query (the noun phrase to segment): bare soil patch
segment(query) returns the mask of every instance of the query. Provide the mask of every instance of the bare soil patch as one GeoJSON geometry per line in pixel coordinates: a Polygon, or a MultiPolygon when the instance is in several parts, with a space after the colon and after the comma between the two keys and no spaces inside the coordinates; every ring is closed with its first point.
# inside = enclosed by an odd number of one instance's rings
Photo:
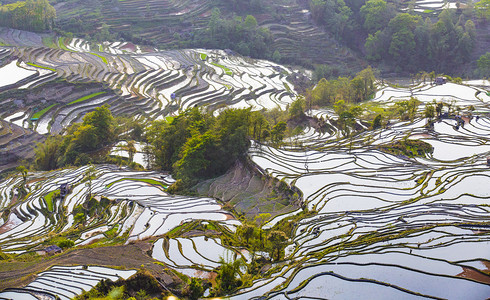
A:
{"type": "Polygon", "coordinates": [[[161,274],[165,269],[162,265],[154,264],[155,260],[148,255],[147,251],[151,249],[151,244],[144,242],[138,242],[134,244],[93,248],[76,249],[51,257],[41,257],[32,261],[25,262],[19,261],[0,262],[0,290],[6,288],[17,288],[22,287],[34,280],[37,274],[46,270],[55,265],[93,265],[122,268],[127,269],[138,269],[143,265],[148,270],[155,275],[161,274]]]}

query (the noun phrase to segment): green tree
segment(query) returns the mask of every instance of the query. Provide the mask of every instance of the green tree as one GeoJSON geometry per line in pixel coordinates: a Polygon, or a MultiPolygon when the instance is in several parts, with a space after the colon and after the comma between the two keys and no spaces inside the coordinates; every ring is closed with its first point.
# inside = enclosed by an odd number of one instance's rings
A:
{"type": "Polygon", "coordinates": [[[202,296],[204,291],[202,283],[199,279],[195,278],[191,278],[189,285],[190,292],[189,299],[193,300],[197,300],[198,299],[202,296]]]}
{"type": "Polygon", "coordinates": [[[56,15],[56,11],[53,6],[51,6],[47,0],[29,0],[25,1],[17,1],[17,2],[0,6],[0,26],[10,27],[20,29],[41,32],[52,28],[56,15]]]}
{"type": "Polygon", "coordinates": [[[237,234],[245,239],[247,244],[249,243],[250,238],[252,238],[254,234],[254,232],[255,226],[248,224],[243,224],[237,228],[237,234]]]}
{"type": "Polygon", "coordinates": [[[217,291],[219,295],[225,295],[230,293],[234,290],[241,285],[241,281],[237,278],[240,274],[240,268],[243,264],[243,261],[240,259],[234,260],[236,261],[227,262],[222,258],[219,259],[220,266],[217,272],[217,291]]]}
{"type": "Polygon", "coordinates": [[[131,140],[127,142],[126,149],[128,153],[129,157],[129,161],[130,163],[133,162],[134,155],[136,152],[135,142],[132,140],[131,140]]]}
{"type": "Polygon", "coordinates": [[[282,57],[279,51],[279,50],[276,49],[273,54],[272,56],[272,60],[275,62],[279,63],[281,61],[282,57]]]}
{"type": "Polygon", "coordinates": [[[267,138],[263,136],[263,134],[264,130],[268,130],[269,128],[269,124],[263,113],[258,111],[256,111],[251,113],[250,122],[250,131],[249,135],[251,135],[253,139],[257,140],[258,142],[262,141],[262,138],[267,138]]]}
{"type": "Polygon", "coordinates": [[[271,230],[268,234],[267,238],[271,252],[271,258],[274,258],[275,262],[281,259],[282,253],[288,240],[288,239],[285,233],[281,231],[275,230],[271,230]]]}
{"type": "Polygon", "coordinates": [[[409,29],[403,29],[393,34],[391,44],[390,42],[389,52],[393,57],[396,62],[400,64],[404,64],[408,63],[410,58],[414,55],[415,51],[415,36],[409,29]]]}
{"type": "Polygon", "coordinates": [[[287,123],[282,121],[273,126],[271,133],[271,137],[274,142],[276,143],[280,143],[284,138],[287,128],[287,123]]]}
{"type": "Polygon", "coordinates": [[[420,19],[420,17],[411,15],[407,13],[399,13],[401,14],[397,14],[394,18],[389,21],[388,26],[389,30],[394,33],[401,31],[407,30],[413,32],[416,26],[420,19]]]}
{"type": "Polygon", "coordinates": [[[371,61],[380,61],[384,56],[387,52],[386,51],[387,45],[389,45],[388,36],[384,31],[378,31],[373,35],[369,34],[364,45],[366,52],[366,58],[371,61]]]}
{"type": "Polygon", "coordinates": [[[369,66],[367,68],[357,73],[355,78],[351,80],[351,85],[353,90],[354,96],[354,102],[359,102],[368,99],[371,95],[375,93],[376,90],[375,85],[375,81],[376,79],[374,74],[374,70],[369,66]]]}
{"type": "Polygon", "coordinates": [[[490,0],[479,0],[474,6],[476,13],[476,14],[478,17],[487,21],[490,20],[490,0]]]}
{"type": "Polygon", "coordinates": [[[59,153],[60,147],[61,142],[62,143],[62,136],[49,136],[44,143],[37,143],[35,150],[35,154],[34,165],[36,169],[41,170],[52,170],[58,168],[58,158],[61,154],[59,153]]]}
{"type": "Polygon", "coordinates": [[[302,120],[306,117],[305,112],[305,101],[304,97],[300,96],[296,100],[292,102],[288,110],[289,115],[290,119],[302,120]]]}
{"type": "Polygon", "coordinates": [[[478,70],[480,75],[481,76],[486,77],[490,76],[490,52],[486,52],[486,54],[482,55],[477,61],[478,70]]]}
{"type": "Polygon", "coordinates": [[[382,122],[383,116],[380,114],[378,114],[374,119],[372,125],[372,129],[374,130],[382,127],[382,122]]]}
{"type": "MultiPolygon", "coordinates": [[[[425,68],[431,64],[431,55],[430,51],[431,33],[432,23],[428,16],[424,22],[419,22],[416,27],[414,33],[416,48],[415,59],[411,61],[419,68],[425,68]]],[[[424,82],[425,84],[425,77],[424,82]]]]}
{"type": "Polygon", "coordinates": [[[100,143],[108,143],[114,140],[113,135],[114,126],[113,122],[114,118],[113,118],[112,114],[107,105],[95,108],[95,110],[91,112],[86,114],[83,119],[83,125],[92,125],[96,130],[96,135],[100,143]]]}
{"type": "Polygon", "coordinates": [[[366,29],[368,33],[374,33],[379,30],[383,29],[388,23],[391,18],[391,13],[388,8],[387,3],[383,0],[369,0],[361,7],[360,12],[362,17],[364,21],[363,25],[364,29],[366,29]]]}
{"type": "Polygon", "coordinates": [[[181,154],[181,158],[172,166],[175,172],[176,178],[183,180],[184,184],[193,184],[197,178],[206,178],[207,169],[211,166],[212,161],[208,158],[208,154],[216,151],[215,147],[216,143],[216,136],[209,132],[202,134],[195,134],[184,144],[181,154]]]}
{"type": "Polygon", "coordinates": [[[400,119],[405,120],[409,120],[413,121],[416,115],[417,108],[420,103],[420,101],[415,98],[411,97],[409,100],[405,100],[396,102],[395,105],[396,111],[400,118],[400,119]]]}
{"type": "Polygon", "coordinates": [[[16,168],[17,173],[18,172],[22,174],[21,175],[23,179],[23,184],[25,185],[27,178],[28,173],[28,169],[25,166],[21,165],[16,168]]]}
{"type": "Polygon", "coordinates": [[[92,179],[93,181],[96,177],[96,173],[97,171],[95,167],[96,166],[90,165],[84,173],[85,179],[87,183],[86,183],[88,190],[87,196],[87,200],[92,198],[92,179]]]}
{"type": "Polygon", "coordinates": [[[435,108],[433,104],[429,103],[428,102],[425,106],[424,114],[426,119],[427,118],[429,121],[432,120],[435,116],[435,108]]]}
{"type": "Polygon", "coordinates": [[[97,128],[92,125],[86,124],[82,124],[74,133],[71,141],[74,148],[79,152],[87,152],[92,151],[97,149],[101,143],[101,139],[98,134],[99,132],[97,128]]]}
{"type": "Polygon", "coordinates": [[[255,17],[251,15],[247,15],[243,23],[243,25],[246,30],[250,30],[250,31],[255,29],[258,25],[257,21],[255,17]]]}

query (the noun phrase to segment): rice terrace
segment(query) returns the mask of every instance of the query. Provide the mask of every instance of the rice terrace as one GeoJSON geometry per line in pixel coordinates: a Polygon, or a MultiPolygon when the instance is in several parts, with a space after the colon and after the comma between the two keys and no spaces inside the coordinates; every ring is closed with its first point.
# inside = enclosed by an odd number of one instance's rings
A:
{"type": "Polygon", "coordinates": [[[490,299],[490,1],[278,0],[89,0],[7,0],[0,2],[0,299],[480,299],[490,299]]]}

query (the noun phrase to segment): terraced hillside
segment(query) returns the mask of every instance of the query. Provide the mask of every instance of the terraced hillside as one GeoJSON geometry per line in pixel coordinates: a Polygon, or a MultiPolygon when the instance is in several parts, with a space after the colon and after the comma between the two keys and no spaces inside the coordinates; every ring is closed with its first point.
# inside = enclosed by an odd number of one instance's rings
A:
{"type": "Polygon", "coordinates": [[[115,281],[120,278],[126,279],[137,272],[134,270],[120,270],[101,267],[85,266],[74,266],[70,267],[60,266],[55,266],[50,269],[40,274],[37,279],[22,289],[7,289],[0,293],[0,297],[4,299],[43,299],[52,300],[59,299],[68,300],[80,294],[85,290],[89,290],[102,280],[111,280],[115,281]]]}
{"type": "Polygon", "coordinates": [[[295,230],[295,236],[287,250],[287,264],[279,265],[271,272],[270,278],[256,282],[252,288],[237,295],[234,299],[250,299],[265,294],[271,299],[292,299],[297,297],[328,298],[336,297],[349,298],[370,297],[395,298],[412,298],[481,299],[490,293],[489,260],[488,254],[490,249],[488,209],[490,170],[485,161],[490,149],[489,141],[490,121],[488,117],[490,99],[484,89],[448,84],[440,87],[419,86],[412,89],[386,88],[379,90],[375,101],[386,101],[387,105],[410,95],[411,90],[422,102],[437,99],[454,100],[458,107],[474,106],[479,115],[465,120],[464,126],[456,129],[454,120],[445,119],[435,123],[433,130],[427,130],[424,119],[394,124],[391,128],[365,132],[354,137],[352,151],[347,143],[334,143],[336,133],[319,135],[310,130],[302,137],[305,150],[279,149],[258,145],[251,149],[251,157],[258,165],[301,189],[310,209],[318,211],[318,216],[301,220],[295,230]],[[380,145],[405,138],[425,140],[435,148],[432,154],[419,158],[391,155],[378,150],[380,145]]]}
{"type": "MultiPolygon", "coordinates": [[[[68,125],[81,119],[85,113],[102,104],[109,104],[113,113],[117,115],[126,114],[136,115],[151,119],[163,118],[196,105],[205,106],[210,110],[214,111],[225,105],[229,107],[253,107],[257,109],[278,107],[284,109],[295,95],[291,85],[286,78],[292,72],[276,64],[266,61],[245,59],[241,57],[229,55],[222,51],[206,50],[172,50],[161,52],[144,53],[127,53],[128,43],[118,43],[110,45],[90,45],[82,40],[74,39],[62,47],[68,50],[32,47],[9,49],[11,62],[0,70],[19,74],[13,83],[6,82],[2,88],[6,90],[19,89],[31,89],[61,79],[76,84],[98,82],[104,84],[97,87],[87,87],[83,93],[70,93],[70,98],[62,103],[60,99],[46,99],[45,103],[36,104],[37,111],[32,107],[22,107],[25,103],[12,105],[11,101],[13,97],[4,97],[4,102],[0,104],[8,108],[3,113],[3,118],[11,118],[13,114],[24,117],[24,121],[31,121],[33,129],[42,134],[50,132],[56,133],[68,125]],[[102,49],[108,52],[94,52],[102,49]]],[[[140,48],[133,51],[141,52],[140,48]]],[[[61,89],[55,89],[58,94],[61,89]]]]}
{"type": "MultiPolygon", "coordinates": [[[[42,45],[54,45],[53,39],[17,30],[5,30],[0,33],[0,37],[6,44],[18,44],[20,47],[0,47],[0,74],[4,74],[0,80],[0,118],[12,122],[29,132],[12,134],[8,124],[2,127],[5,135],[1,141],[5,143],[22,135],[24,141],[40,141],[28,137],[30,130],[42,134],[57,134],[71,124],[81,121],[84,115],[100,105],[108,104],[114,115],[129,115],[151,120],[164,118],[196,105],[205,107],[212,112],[217,112],[224,107],[252,107],[256,110],[278,107],[283,110],[292,102],[296,95],[288,78],[294,71],[268,61],[247,59],[240,56],[230,55],[220,50],[177,50],[159,51],[127,43],[91,44],[81,39],[56,39],[56,48],[47,48],[42,45]]],[[[11,145],[6,151],[15,152],[15,147],[11,145]]],[[[31,151],[25,158],[33,157],[31,151]]],[[[26,149],[19,148],[20,154],[26,149]]]]}
{"type": "MultiPolygon", "coordinates": [[[[154,45],[164,49],[179,48],[180,40],[187,41],[191,40],[198,30],[206,28],[210,19],[212,8],[219,7],[225,17],[232,17],[233,12],[227,7],[213,1],[205,0],[187,0],[183,1],[167,0],[152,0],[148,1],[136,0],[126,0],[124,1],[112,1],[99,2],[95,5],[100,6],[100,14],[94,13],[93,8],[94,4],[88,1],[63,2],[55,5],[58,17],[57,25],[69,31],[92,35],[96,34],[102,23],[107,24],[110,32],[117,32],[134,42],[154,45]],[[99,24],[97,28],[92,28],[86,24],[99,24]]],[[[269,8],[253,13],[259,22],[259,26],[270,29],[274,39],[273,49],[277,49],[286,60],[291,61],[309,63],[330,63],[338,60],[355,70],[361,69],[360,62],[353,53],[339,43],[331,36],[313,23],[308,10],[301,6],[294,0],[263,2],[269,8]]]]}
{"type": "MultiPolygon", "coordinates": [[[[490,238],[488,199],[489,195],[490,171],[485,159],[490,153],[489,84],[485,81],[458,85],[450,83],[441,86],[419,85],[404,89],[381,85],[373,101],[386,107],[413,95],[423,102],[418,109],[423,111],[425,102],[444,101],[462,114],[464,125],[452,118],[443,118],[427,129],[425,119],[419,118],[412,121],[392,121],[390,127],[359,132],[351,138],[335,128],[337,115],[331,110],[315,110],[310,113],[324,116],[332,130],[321,133],[309,127],[291,144],[280,148],[254,143],[249,151],[250,159],[269,174],[299,188],[304,195],[305,206],[317,213],[296,222],[282,261],[273,261],[260,277],[232,295],[231,299],[356,298],[368,297],[386,298],[484,299],[490,292],[489,260],[490,238]],[[385,152],[383,147],[405,139],[426,141],[434,150],[426,155],[410,157],[385,152]]],[[[97,167],[95,179],[88,185],[87,167],[50,172],[30,173],[26,180],[29,194],[24,202],[16,201],[17,188],[23,179],[17,175],[0,183],[2,218],[0,232],[0,247],[5,253],[23,255],[53,243],[53,236],[71,239],[78,245],[92,244],[101,246],[116,241],[125,243],[140,239],[153,238],[152,258],[190,277],[213,278],[222,257],[250,262],[252,256],[268,256],[262,252],[251,253],[243,249],[230,246],[223,241],[225,236],[234,232],[240,223],[214,199],[166,195],[165,187],[174,182],[172,178],[158,172],[136,172],[107,165],[97,167]],[[72,190],[63,200],[52,196],[61,183],[73,184],[72,190]],[[88,192],[98,196],[99,203],[85,203],[88,192]]],[[[299,211],[278,216],[263,227],[269,228],[299,211]]]]}
{"type": "Polygon", "coordinates": [[[65,234],[78,245],[84,245],[99,240],[109,241],[118,237],[128,241],[164,234],[185,220],[201,219],[199,213],[206,212],[209,220],[223,221],[224,224],[236,224],[229,214],[221,209],[214,199],[172,196],[167,195],[163,189],[173,182],[171,178],[166,180],[160,178],[160,174],[152,172],[132,172],[128,170],[121,170],[112,166],[101,166],[94,172],[97,179],[88,184],[86,177],[87,167],[51,172],[31,173],[26,181],[30,194],[26,200],[21,203],[15,203],[17,187],[20,181],[14,178],[1,182],[1,204],[4,212],[0,237],[0,246],[3,251],[18,253],[35,250],[46,243],[46,237],[51,232],[61,235],[65,234]],[[55,193],[64,182],[71,185],[71,194],[61,200],[55,193]],[[90,192],[106,199],[98,204],[85,203],[85,196],[90,192]],[[81,220],[75,218],[74,212],[85,214],[85,219],[81,220]]]}

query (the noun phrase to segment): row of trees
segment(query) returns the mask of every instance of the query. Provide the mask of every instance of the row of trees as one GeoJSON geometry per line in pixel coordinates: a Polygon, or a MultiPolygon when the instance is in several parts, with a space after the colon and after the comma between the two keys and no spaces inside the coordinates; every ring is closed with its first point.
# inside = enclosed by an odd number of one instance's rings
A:
{"type": "Polygon", "coordinates": [[[104,152],[97,151],[115,142],[117,138],[129,140],[123,150],[128,151],[130,157],[129,162],[136,151],[133,140],[146,142],[145,150],[150,167],[171,171],[179,181],[180,187],[186,187],[204,179],[214,177],[224,173],[241,157],[245,155],[252,139],[259,141],[267,141],[277,144],[281,143],[290,130],[287,121],[292,118],[300,121],[304,118],[305,102],[302,97],[291,104],[289,111],[282,111],[278,108],[268,111],[251,111],[251,109],[228,109],[215,116],[198,108],[189,109],[171,120],[152,121],[146,124],[129,118],[120,118],[114,119],[108,107],[102,106],[85,115],[82,123],[74,124],[67,128],[65,135],[51,136],[43,143],[37,145],[34,165],[37,170],[51,170],[69,165],[82,165],[92,162],[101,162],[107,160],[114,163],[114,159],[104,156],[104,152]]]}
{"type": "Polygon", "coordinates": [[[232,9],[232,10],[241,12],[246,11],[259,11],[263,9],[265,5],[264,0],[213,0],[214,3],[224,5],[232,9]]]}
{"type": "Polygon", "coordinates": [[[29,0],[25,1],[21,1],[10,4],[2,5],[0,7],[0,26],[8,27],[25,30],[40,32],[52,29],[56,15],[56,10],[49,4],[48,0],[29,0]]]}
{"type": "Polygon", "coordinates": [[[424,20],[418,15],[407,13],[397,13],[396,2],[388,3],[384,0],[370,0],[366,2],[353,0],[310,0],[310,7],[314,21],[318,24],[322,25],[339,39],[352,47],[365,50],[366,58],[374,62],[387,62],[397,66],[400,71],[436,70],[440,72],[450,73],[458,65],[469,62],[476,40],[476,34],[475,25],[471,19],[476,17],[483,20],[490,19],[488,0],[481,1],[474,5],[468,3],[463,10],[445,9],[441,13],[434,25],[429,18],[424,20]]]}
{"type": "Polygon", "coordinates": [[[268,29],[259,27],[254,16],[248,15],[244,18],[238,16],[230,19],[223,18],[219,9],[214,8],[207,28],[202,30],[195,35],[192,43],[201,47],[203,46],[211,48],[231,49],[243,55],[258,58],[271,58],[273,53],[271,46],[273,41],[272,36],[268,29]]]}
{"type": "Polygon", "coordinates": [[[198,108],[193,108],[182,113],[170,122],[162,121],[151,122],[146,135],[151,149],[150,153],[154,156],[154,165],[165,170],[171,170],[175,177],[180,180],[184,187],[195,183],[201,179],[210,178],[223,174],[234,164],[237,159],[244,156],[250,144],[250,137],[259,141],[268,140],[279,143],[284,137],[288,128],[286,122],[282,121],[284,114],[272,112],[268,114],[261,112],[253,112],[249,109],[232,109],[224,110],[216,117],[209,113],[205,113],[198,108]]]}
{"type": "Polygon", "coordinates": [[[349,103],[357,103],[367,99],[375,93],[375,80],[376,80],[373,68],[369,67],[360,72],[352,79],[344,77],[339,77],[338,79],[328,80],[322,78],[308,96],[308,98],[312,105],[324,106],[333,105],[338,101],[343,100],[349,103]]]}
{"type": "MultiPolygon", "coordinates": [[[[373,61],[379,61],[388,59],[404,70],[412,71],[432,69],[445,72],[450,72],[452,68],[465,62],[469,62],[476,40],[476,32],[474,22],[462,18],[456,19],[453,10],[444,10],[440,15],[438,21],[433,24],[429,18],[424,20],[420,17],[406,13],[398,14],[379,30],[369,35],[366,40],[365,47],[367,58],[373,61]]],[[[382,3],[382,0],[375,0],[382,3]]]]}

